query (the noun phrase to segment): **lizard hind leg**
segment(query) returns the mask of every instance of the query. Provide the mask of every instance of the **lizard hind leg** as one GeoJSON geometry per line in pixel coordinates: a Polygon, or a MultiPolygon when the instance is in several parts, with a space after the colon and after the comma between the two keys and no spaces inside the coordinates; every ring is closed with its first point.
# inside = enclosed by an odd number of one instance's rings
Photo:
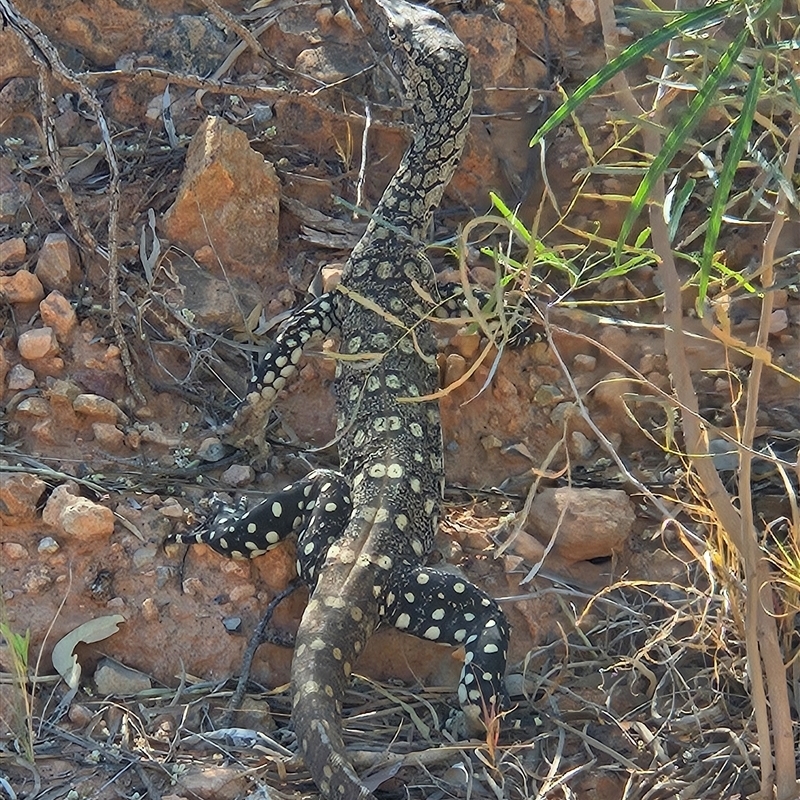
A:
{"type": "Polygon", "coordinates": [[[319,569],[325,561],[330,546],[341,537],[350,519],[352,510],[349,482],[341,473],[329,470],[318,470],[311,474],[316,476],[312,493],[308,500],[313,500],[308,521],[299,534],[297,548],[297,571],[303,581],[313,590],[316,585],[319,569]]]}
{"type": "Polygon", "coordinates": [[[392,586],[385,598],[383,621],[418,637],[445,644],[465,647],[465,657],[458,688],[458,698],[470,732],[477,732],[498,711],[507,705],[507,697],[503,683],[509,636],[509,625],[497,602],[459,574],[424,566],[414,566],[393,576],[392,586]]]}
{"type": "MultiPolygon", "coordinates": [[[[344,479],[340,474],[329,470],[316,470],[279,491],[268,495],[255,506],[248,508],[247,498],[243,497],[233,506],[214,496],[211,513],[193,532],[171,536],[170,541],[187,544],[205,544],[226,557],[237,559],[255,558],[274,548],[290,534],[307,530],[311,519],[318,515],[317,502],[321,486],[332,485],[342,486],[344,479]]],[[[326,520],[326,531],[333,527],[332,523],[326,520]]],[[[350,495],[346,492],[348,503],[350,495]]],[[[303,571],[298,570],[303,578],[303,571]]]]}

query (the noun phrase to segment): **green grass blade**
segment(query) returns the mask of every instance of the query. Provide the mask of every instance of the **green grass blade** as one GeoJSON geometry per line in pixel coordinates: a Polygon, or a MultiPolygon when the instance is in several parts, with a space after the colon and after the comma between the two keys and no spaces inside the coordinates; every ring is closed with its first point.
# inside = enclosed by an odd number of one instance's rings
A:
{"type": "Polygon", "coordinates": [[[728,47],[693,99],[684,115],[666,137],[663,147],[655,157],[632,199],[629,209],[620,231],[615,250],[615,259],[619,261],[623,247],[656,182],[664,172],[691,132],[702,119],[707,109],[717,98],[717,91],[721,83],[730,73],[750,34],[748,28],[743,28],[737,37],[728,47]]]}
{"type": "Polygon", "coordinates": [[[746,92],[737,124],[732,136],[729,150],[721,171],[711,207],[701,260],[699,290],[696,307],[701,316],[707,292],[713,257],[721,227],[723,215],[738,166],[746,147],[758,101],[764,73],[763,63],[759,62],[756,66],[746,92]]]}
{"type": "Polygon", "coordinates": [[[490,191],[489,193],[492,203],[495,208],[512,227],[515,232],[528,244],[531,240],[531,234],[520,220],[514,211],[508,207],[502,199],[495,193],[490,191]]]}
{"type": "Polygon", "coordinates": [[[714,3],[704,8],[683,14],[632,44],[578,88],[569,100],[552,114],[539,129],[530,142],[530,146],[534,146],[542,140],[544,136],[564,121],[587,98],[596,92],[600,87],[617,74],[646,56],[653,50],[671,39],[678,33],[696,29],[721,19],[734,5],[733,0],[724,0],[724,2],[714,3]]]}
{"type": "Polygon", "coordinates": [[[651,231],[650,227],[645,227],[639,234],[635,243],[634,248],[638,250],[642,248],[650,237],[651,231]]]}

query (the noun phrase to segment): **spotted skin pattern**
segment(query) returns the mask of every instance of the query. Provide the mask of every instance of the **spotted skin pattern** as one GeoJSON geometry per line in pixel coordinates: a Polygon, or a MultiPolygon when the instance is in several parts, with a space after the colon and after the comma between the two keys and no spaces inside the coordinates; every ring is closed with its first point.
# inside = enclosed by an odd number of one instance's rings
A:
{"type": "Polygon", "coordinates": [[[342,702],[354,664],[377,625],[386,623],[430,641],[464,647],[466,657],[457,694],[468,721],[474,724],[501,707],[509,628],[497,603],[462,577],[423,564],[433,546],[444,488],[443,446],[438,404],[422,398],[438,391],[436,345],[423,296],[437,297],[433,270],[422,250],[432,217],[462,153],[472,107],[469,67],[464,47],[438,13],[402,0],[364,0],[363,7],[376,31],[384,35],[415,118],[415,136],[345,266],[339,286],[290,317],[263,360],[233,423],[246,427],[263,418],[277,394],[296,369],[304,345],[317,329],[326,332],[339,325],[341,340],[335,383],[340,472],[316,471],[253,507],[217,505],[212,522],[194,536],[177,537],[182,541],[202,541],[228,556],[252,557],[271,548],[293,531],[298,534],[298,571],[312,591],[298,631],[292,667],[293,719],[301,751],[322,796],[331,800],[368,800],[373,797],[349,763],[341,733],[342,702]]]}
{"type": "Polygon", "coordinates": [[[177,542],[205,544],[224,556],[235,559],[254,558],[271,550],[292,533],[298,533],[297,571],[304,582],[313,588],[318,567],[323,563],[328,546],[340,536],[351,515],[351,501],[348,483],[340,472],[318,469],[286,487],[280,492],[270,495],[250,510],[244,497],[234,506],[226,504],[216,497],[212,499],[210,518],[190,534],[181,534],[174,537],[177,542]]]}

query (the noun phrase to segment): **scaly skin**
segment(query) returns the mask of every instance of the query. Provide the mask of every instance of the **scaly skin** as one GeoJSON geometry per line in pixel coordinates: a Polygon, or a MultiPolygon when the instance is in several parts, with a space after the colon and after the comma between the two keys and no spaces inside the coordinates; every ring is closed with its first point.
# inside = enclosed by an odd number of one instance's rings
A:
{"type": "MultiPolygon", "coordinates": [[[[414,112],[416,128],[415,138],[384,193],[368,227],[345,266],[339,289],[337,316],[341,321],[341,354],[364,354],[364,359],[338,361],[336,388],[341,472],[352,477],[352,516],[340,539],[330,547],[299,629],[292,669],[294,694],[293,717],[298,739],[312,774],[324,796],[349,800],[373,797],[358,779],[346,757],[341,736],[341,706],[353,664],[382,617],[391,615],[399,597],[397,574],[413,569],[432,548],[444,486],[441,425],[437,402],[412,399],[433,394],[438,388],[435,340],[416,284],[435,297],[434,275],[421,247],[432,217],[463,150],[472,105],[468,61],[462,44],[437,13],[397,0],[366,0],[364,5],[372,22],[390,40],[414,112]]],[[[444,625],[427,627],[428,638],[441,641],[444,625]]],[[[499,686],[490,692],[499,698],[499,686]]]]}
{"type": "Polygon", "coordinates": [[[335,384],[340,473],[318,470],[252,509],[221,507],[210,529],[178,540],[206,542],[225,555],[250,558],[271,548],[292,531],[298,533],[298,571],[313,591],[298,631],[292,669],[294,723],[302,753],[323,796],[332,800],[363,800],[373,797],[351,767],[341,735],[341,708],[352,667],[378,624],[387,623],[426,639],[465,647],[466,657],[459,687],[459,701],[471,723],[499,709],[509,628],[497,604],[463,577],[424,566],[434,542],[444,487],[443,448],[438,403],[422,399],[439,389],[435,342],[424,297],[437,297],[434,273],[422,249],[433,214],[462,154],[472,107],[469,66],[464,47],[437,12],[399,0],[363,0],[372,25],[386,38],[415,118],[415,136],[346,265],[339,286],[292,316],[263,360],[237,418],[239,423],[257,421],[295,370],[304,344],[315,330],[342,329],[335,384]]]}

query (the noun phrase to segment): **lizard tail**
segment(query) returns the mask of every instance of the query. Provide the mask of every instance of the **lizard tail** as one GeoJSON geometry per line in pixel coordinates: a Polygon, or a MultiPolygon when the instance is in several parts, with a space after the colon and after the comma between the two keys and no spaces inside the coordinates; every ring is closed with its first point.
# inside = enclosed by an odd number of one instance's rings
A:
{"type": "Polygon", "coordinates": [[[305,612],[298,631],[292,669],[293,719],[299,745],[307,766],[323,797],[333,800],[375,800],[374,796],[361,782],[346,753],[341,731],[342,702],[349,682],[352,665],[362,650],[377,622],[374,612],[343,602],[341,593],[328,595],[316,591],[305,612]]]}

